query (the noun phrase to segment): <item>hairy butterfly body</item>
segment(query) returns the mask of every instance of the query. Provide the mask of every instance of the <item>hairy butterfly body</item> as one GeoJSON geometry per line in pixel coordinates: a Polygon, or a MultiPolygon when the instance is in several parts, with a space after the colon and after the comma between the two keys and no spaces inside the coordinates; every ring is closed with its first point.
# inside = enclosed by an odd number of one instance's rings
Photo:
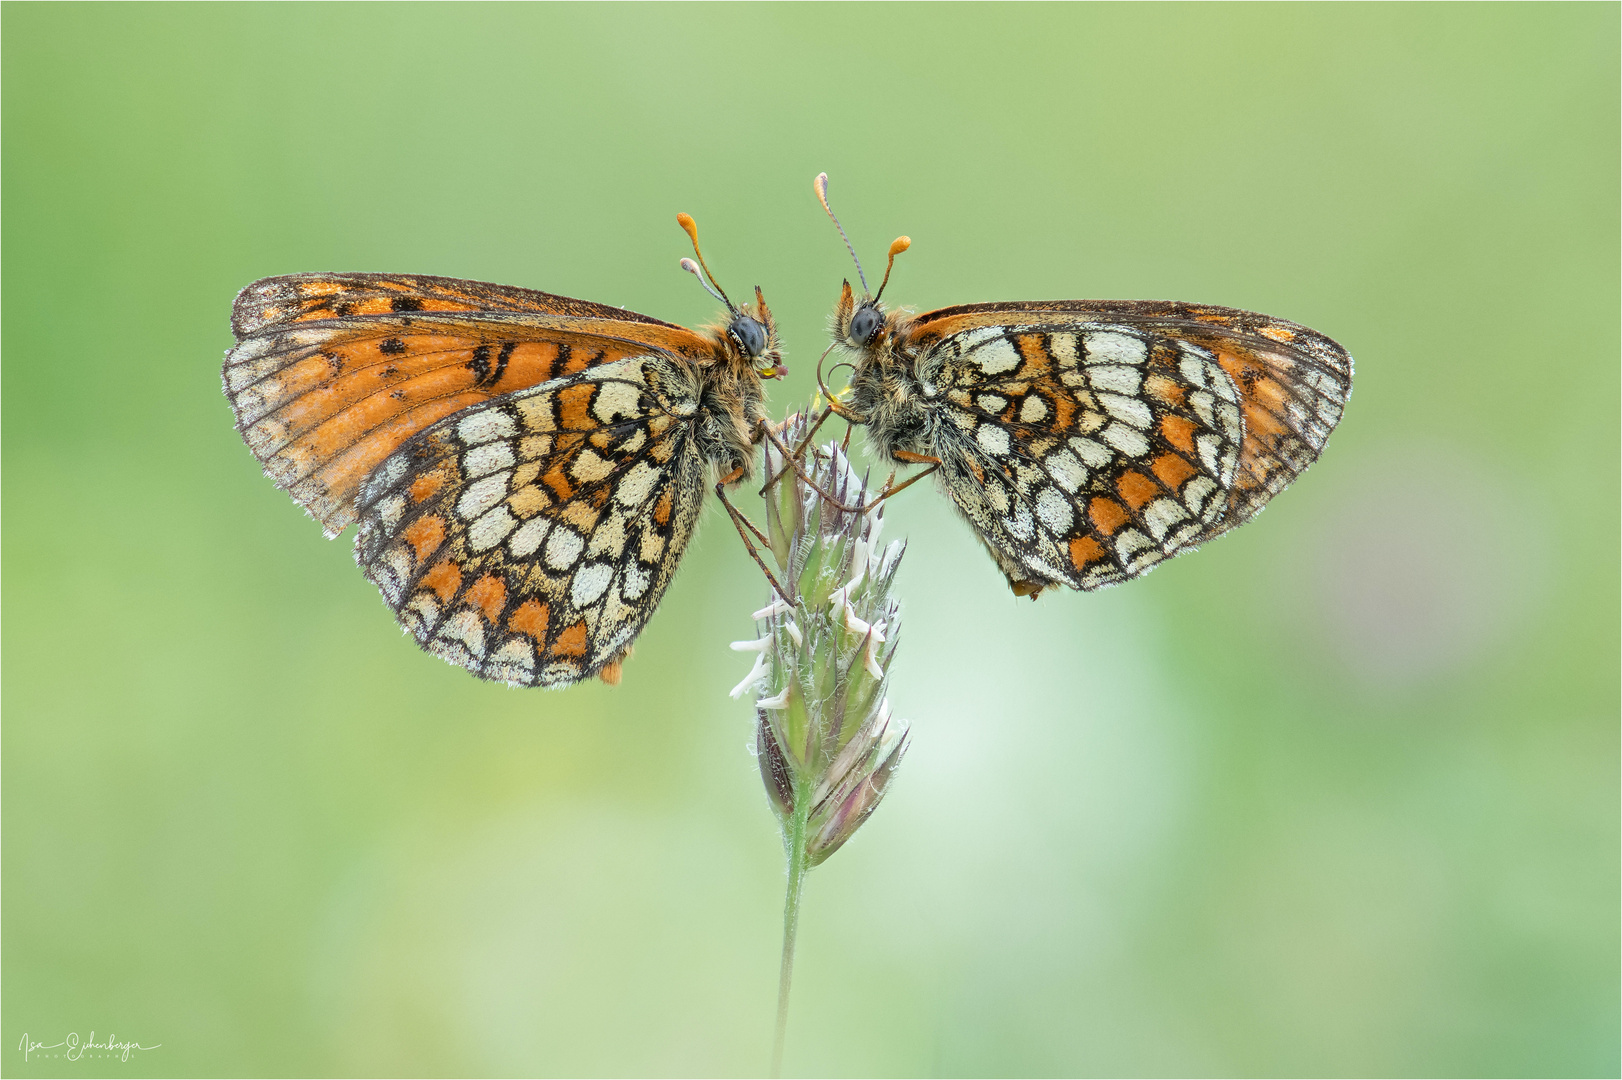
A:
{"type": "MultiPolygon", "coordinates": [[[[403,626],[424,649],[483,678],[524,686],[561,687],[595,674],[617,683],[621,662],[670,582],[701,510],[705,486],[718,475],[732,483],[750,474],[756,429],[764,416],[762,380],[783,374],[776,327],[758,287],[754,305],[729,308],[729,322],[696,331],[610,306],[525,289],[435,277],[368,274],[300,274],[257,281],[238,296],[222,379],[241,434],[272,480],[321,522],[329,538],[358,521],[355,559],[403,626]]],[[[698,243],[690,217],[680,223],[698,243]]]]}
{"type": "MultiPolygon", "coordinates": [[[[1304,326],[1243,310],[1165,301],[1041,301],[961,305],[918,314],[882,308],[877,295],[857,297],[846,282],[832,322],[835,343],[854,356],[849,394],[835,410],[863,428],[877,451],[897,465],[926,464],[991,553],[1016,594],[1034,596],[1057,584],[1087,590],[1120,583],[1245,522],[1314,461],[1338,422],[1351,389],[1352,360],[1336,342],[1304,326]]],[[[890,261],[911,242],[902,237],[891,247],[890,261]]],[[[826,177],[816,187],[826,209],[826,177]]]]}

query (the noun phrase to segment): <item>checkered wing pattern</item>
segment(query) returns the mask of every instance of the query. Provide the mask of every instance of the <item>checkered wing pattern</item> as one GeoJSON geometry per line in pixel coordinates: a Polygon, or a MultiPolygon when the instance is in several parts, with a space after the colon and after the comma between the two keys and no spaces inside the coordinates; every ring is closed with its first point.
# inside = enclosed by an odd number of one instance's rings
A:
{"type": "Polygon", "coordinates": [[[703,504],[705,463],[692,435],[699,388],[690,370],[652,353],[602,365],[469,408],[418,433],[381,463],[360,490],[356,559],[403,625],[425,649],[484,678],[527,686],[562,687],[618,662],[655,608],[677,565],[703,504]]]}
{"type": "Polygon", "coordinates": [[[1231,309],[1134,302],[1115,305],[984,305],[925,314],[911,324],[908,344],[924,392],[938,402],[933,442],[946,489],[1020,592],[1060,583],[1089,590],[1127,580],[1248,520],[1316,458],[1338,420],[1350,390],[1351,360],[1338,345],[1306,328],[1231,309]]]}

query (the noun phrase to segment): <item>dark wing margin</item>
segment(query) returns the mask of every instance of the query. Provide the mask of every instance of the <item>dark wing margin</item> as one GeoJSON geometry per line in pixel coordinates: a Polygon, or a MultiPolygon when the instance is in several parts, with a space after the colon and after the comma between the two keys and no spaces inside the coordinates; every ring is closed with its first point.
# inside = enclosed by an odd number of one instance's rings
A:
{"type": "Polygon", "coordinates": [[[368,273],[303,273],[261,279],[247,286],[235,298],[231,326],[238,340],[284,324],[367,315],[408,314],[415,312],[513,312],[615,320],[671,327],[670,323],[613,306],[512,286],[426,275],[399,275],[368,273]]]}

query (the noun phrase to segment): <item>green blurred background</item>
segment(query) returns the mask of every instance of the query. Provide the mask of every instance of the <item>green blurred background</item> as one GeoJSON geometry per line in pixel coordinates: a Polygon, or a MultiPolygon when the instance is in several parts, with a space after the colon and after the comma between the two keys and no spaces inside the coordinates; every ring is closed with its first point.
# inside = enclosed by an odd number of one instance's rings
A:
{"type": "Polygon", "coordinates": [[[782,854],[747,745],[751,711],[728,697],[764,586],[714,506],[620,687],[523,692],[480,683],[405,640],[351,559],[264,478],[233,430],[217,378],[234,291],[259,276],[317,269],[425,272],[521,284],[699,323],[716,307],[675,264],[688,251],[673,215],[692,212],[724,285],[764,285],[791,350],[779,408],[806,400],[847,257],[810,191],[819,170],[870,268],[895,234],[911,235],[890,295],[917,308],[980,300],[1067,297],[1175,298],[1259,309],[1325,330],[1358,358],[1357,393],[1323,460],[1253,525],[1126,588],[1017,603],[965,527],[922,487],[894,507],[887,532],[912,541],[899,588],[906,619],[891,700],[915,724],[912,754],[883,810],[809,884],[786,1067],[799,1074],[1616,1074],[1618,1070],[1618,6],[130,6],[9,4],[3,8],[4,396],[3,1072],[10,1075],[752,1074],[767,1066],[780,924],[782,854]],[[24,1058],[19,1044],[91,1031],[163,1046],[127,1063],[24,1058]]]}

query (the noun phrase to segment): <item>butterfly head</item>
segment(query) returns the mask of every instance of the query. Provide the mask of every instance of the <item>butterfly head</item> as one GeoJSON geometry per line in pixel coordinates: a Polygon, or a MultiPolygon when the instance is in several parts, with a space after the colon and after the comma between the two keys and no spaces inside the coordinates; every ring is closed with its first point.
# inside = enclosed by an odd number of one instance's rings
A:
{"type": "MultiPolygon", "coordinates": [[[[843,285],[840,301],[836,307],[832,330],[837,343],[865,354],[878,349],[899,315],[887,312],[878,295],[864,294],[858,301],[850,284],[847,280],[843,285]]],[[[891,260],[911,243],[907,238],[901,237],[891,247],[891,260]]]]}
{"type": "Polygon", "coordinates": [[[766,304],[760,286],[755,286],[756,303],[733,310],[733,317],[726,329],[726,337],[761,379],[781,378],[788,372],[782,361],[782,349],[774,320],[766,304]]]}
{"type": "Polygon", "coordinates": [[[841,298],[835,313],[834,335],[837,342],[866,353],[877,348],[889,328],[892,317],[887,316],[880,300],[888,281],[896,256],[910,247],[910,238],[903,236],[897,238],[890,246],[885,277],[877,293],[870,295],[859,259],[830,205],[827,196],[828,179],[824,172],[815,179],[814,188],[821,203],[844,240],[855,264],[863,290],[862,298],[858,302],[847,279],[844,283],[841,298]]]}
{"type": "Polygon", "coordinates": [[[850,343],[858,347],[866,347],[871,345],[884,326],[884,315],[878,303],[875,299],[857,309],[846,329],[845,336],[850,343]]]}
{"type": "Polygon", "coordinates": [[[709,293],[726,305],[731,318],[724,328],[724,340],[737,357],[747,364],[760,379],[780,378],[788,373],[782,362],[782,350],[773,319],[758,284],[755,289],[756,301],[754,305],[735,306],[720,287],[704,262],[698,243],[695,222],[688,214],[677,214],[678,224],[687,232],[692,242],[697,261],[685,258],[681,260],[681,267],[694,275],[709,293]]]}

